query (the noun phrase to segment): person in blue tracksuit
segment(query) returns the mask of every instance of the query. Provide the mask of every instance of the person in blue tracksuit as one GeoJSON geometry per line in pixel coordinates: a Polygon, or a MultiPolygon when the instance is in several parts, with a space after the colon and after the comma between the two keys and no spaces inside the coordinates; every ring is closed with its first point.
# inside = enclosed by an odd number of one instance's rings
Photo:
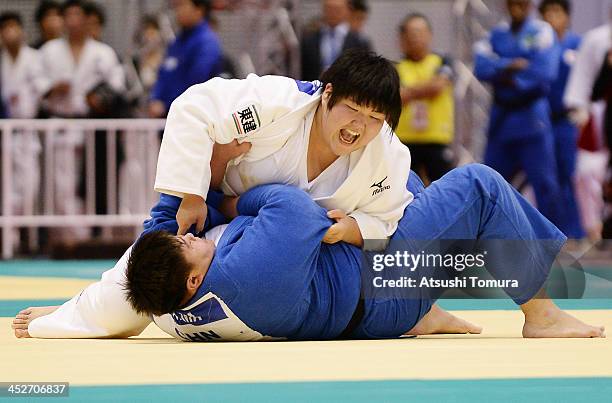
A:
{"type": "Polygon", "coordinates": [[[562,225],[563,211],[559,198],[559,187],[549,106],[547,98],[551,86],[557,75],[559,50],[555,43],[554,33],[549,24],[530,17],[531,0],[506,0],[511,19],[511,23],[502,23],[492,30],[490,37],[475,44],[475,74],[477,78],[493,85],[494,99],[488,131],[488,142],[485,155],[485,163],[501,173],[506,179],[510,179],[519,169],[523,170],[534,190],[539,210],[555,224],[562,225]]]}
{"type": "Polygon", "coordinates": [[[207,22],[207,17],[210,10],[210,0],[180,0],[172,3],[180,30],[176,38],[168,47],[163,61],[159,69],[157,80],[151,91],[148,113],[150,117],[156,118],[165,117],[173,100],[193,85],[204,82],[219,75],[222,69],[222,51],[219,39],[207,22]]]}
{"type": "MultiPolygon", "coordinates": [[[[127,265],[127,297],[136,311],[155,315],[156,324],[176,338],[188,341],[228,340],[249,341],[280,338],[294,340],[331,339],[342,337],[365,339],[398,337],[410,331],[415,335],[441,330],[435,327],[440,310],[431,308],[438,294],[412,298],[390,295],[382,290],[366,292],[368,286],[362,283],[362,251],[348,243],[325,244],[320,241],[331,224],[324,209],[314,203],[304,191],[289,186],[274,184],[252,188],[237,199],[226,199],[219,205],[224,212],[232,211],[237,217],[224,227],[222,234],[202,239],[191,234],[176,236],[158,229],[176,230],[175,213],[180,203],[180,198],[164,195],[147,225],[145,232],[133,247],[127,265]]],[[[499,260],[485,268],[495,279],[513,277],[520,286],[506,290],[525,313],[524,337],[595,337],[603,335],[603,329],[586,325],[560,310],[548,299],[534,299],[547,277],[551,264],[566,238],[557,228],[540,214],[497,173],[484,165],[474,164],[455,169],[425,189],[416,175],[411,174],[407,187],[416,194],[414,202],[408,206],[391,241],[448,239],[499,240],[534,240],[507,261],[499,260]]],[[[441,270],[436,278],[441,279],[454,276],[441,270]]]]}
{"type": "Polygon", "coordinates": [[[569,238],[580,239],[584,237],[585,233],[582,227],[575,195],[575,190],[573,181],[576,164],[578,130],[575,124],[570,120],[567,109],[563,101],[563,97],[571,68],[576,57],[577,50],[580,44],[581,37],[569,30],[571,7],[569,0],[543,0],[538,7],[542,18],[552,26],[555,31],[560,49],[559,69],[557,78],[553,83],[548,97],[551,110],[551,117],[555,143],[555,151],[558,167],[558,176],[565,219],[560,228],[569,238]]]}

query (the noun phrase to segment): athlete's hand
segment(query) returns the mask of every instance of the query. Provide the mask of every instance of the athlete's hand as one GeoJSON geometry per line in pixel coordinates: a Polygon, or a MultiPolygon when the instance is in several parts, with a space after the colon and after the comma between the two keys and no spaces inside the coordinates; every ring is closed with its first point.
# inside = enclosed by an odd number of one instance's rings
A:
{"type": "Polygon", "coordinates": [[[197,195],[185,194],[178,210],[176,218],[179,227],[177,235],[185,235],[193,224],[196,224],[196,233],[199,233],[203,230],[207,213],[207,207],[204,199],[197,195]]]}
{"type": "Polygon", "coordinates": [[[214,143],[210,165],[211,169],[211,180],[210,187],[214,189],[219,189],[224,178],[228,163],[233,159],[246,153],[251,149],[252,144],[249,142],[244,142],[239,144],[237,140],[234,140],[227,144],[214,143]]]}
{"type": "Polygon", "coordinates": [[[513,59],[511,63],[505,68],[508,70],[514,72],[521,71],[527,69],[529,66],[529,60],[528,60],[524,58],[515,58],[517,59],[513,59]]]}
{"type": "Polygon", "coordinates": [[[232,219],[238,216],[237,206],[239,198],[238,196],[224,196],[219,206],[219,211],[228,219],[232,219]]]}
{"type": "Polygon", "coordinates": [[[363,240],[361,232],[355,219],[349,216],[341,210],[334,209],[336,210],[329,210],[327,214],[329,218],[337,221],[328,230],[324,236],[323,242],[331,244],[343,241],[354,245],[360,247],[363,245],[363,240]]]}

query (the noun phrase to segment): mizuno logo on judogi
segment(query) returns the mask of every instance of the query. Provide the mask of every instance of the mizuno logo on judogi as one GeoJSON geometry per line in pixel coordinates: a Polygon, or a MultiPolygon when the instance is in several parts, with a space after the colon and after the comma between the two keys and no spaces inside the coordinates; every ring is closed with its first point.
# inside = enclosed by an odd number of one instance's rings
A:
{"type": "Polygon", "coordinates": [[[373,192],[372,191],[372,196],[383,192],[386,190],[390,189],[390,185],[384,185],[385,180],[388,178],[387,176],[381,180],[377,182],[375,182],[369,187],[374,188],[375,188],[373,192]]]}
{"type": "Polygon", "coordinates": [[[248,136],[248,132],[249,133],[256,130],[261,127],[261,122],[260,117],[255,105],[250,105],[232,114],[232,118],[239,138],[248,136]]]}

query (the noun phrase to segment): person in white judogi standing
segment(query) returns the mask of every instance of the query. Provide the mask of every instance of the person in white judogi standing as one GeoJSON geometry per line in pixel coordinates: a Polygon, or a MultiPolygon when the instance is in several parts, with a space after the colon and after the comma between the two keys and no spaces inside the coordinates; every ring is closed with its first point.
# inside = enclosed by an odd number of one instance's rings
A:
{"type": "Polygon", "coordinates": [[[243,80],[213,79],[203,84],[193,86],[174,101],[170,109],[159,154],[155,191],[183,198],[177,217],[180,234],[184,234],[195,222],[198,232],[203,227],[206,214],[205,200],[210,186],[219,182],[225,195],[238,195],[255,186],[268,183],[282,183],[296,186],[306,191],[320,205],[329,210],[329,217],[337,221],[325,236],[324,242],[334,243],[342,240],[361,247],[364,239],[384,240],[394,232],[406,206],[412,201],[413,196],[406,188],[410,164],[410,154],[393,132],[401,112],[398,75],[389,60],[363,50],[345,52],[322,76],[321,81],[305,82],[277,76],[250,76],[243,80]],[[245,154],[229,163],[223,178],[211,178],[210,164],[214,143],[226,144],[235,141],[251,147],[245,154]]]}
{"type": "MultiPolygon", "coordinates": [[[[22,19],[19,14],[12,12],[5,12],[0,17],[0,37],[3,47],[0,57],[0,79],[2,83],[1,100],[6,107],[7,118],[16,119],[31,119],[36,117],[42,93],[45,89],[45,81],[43,77],[39,52],[26,45],[22,19]]],[[[40,177],[40,160],[41,146],[39,136],[35,131],[22,128],[14,128],[11,140],[11,149],[13,172],[13,177],[20,179],[12,181],[12,214],[32,214],[39,199],[40,177]]]]}
{"type": "MultiPolygon", "coordinates": [[[[44,109],[50,117],[73,118],[86,117],[90,111],[86,95],[99,84],[104,83],[117,92],[123,91],[125,85],[124,73],[116,54],[110,46],[88,37],[84,3],[80,0],[68,0],[62,7],[67,37],[49,41],[41,49],[42,61],[49,88],[43,102],[44,109]]],[[[79,167],[82,152],[76,152],[83,144],[83,133],[79,131],[57,132],[55,139],[55,158],[56,170],[54,174],[56,185],[56,204],[60,213],[69,214],[80,213],[82,203],[76,195],[79,167]]]]}

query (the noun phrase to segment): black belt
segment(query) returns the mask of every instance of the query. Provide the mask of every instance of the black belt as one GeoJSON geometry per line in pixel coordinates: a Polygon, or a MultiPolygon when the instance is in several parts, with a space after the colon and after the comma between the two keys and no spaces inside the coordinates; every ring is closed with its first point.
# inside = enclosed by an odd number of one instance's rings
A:
{"type": "Polygon", "coordinates": [[[352,333],[357,327],[361,322],[365,314],[365,306],[364,299],[360,298],[353,314],[349,322],[345,328],[342,332],[338,337],[338,339],[348,339],[352,333]]]}

